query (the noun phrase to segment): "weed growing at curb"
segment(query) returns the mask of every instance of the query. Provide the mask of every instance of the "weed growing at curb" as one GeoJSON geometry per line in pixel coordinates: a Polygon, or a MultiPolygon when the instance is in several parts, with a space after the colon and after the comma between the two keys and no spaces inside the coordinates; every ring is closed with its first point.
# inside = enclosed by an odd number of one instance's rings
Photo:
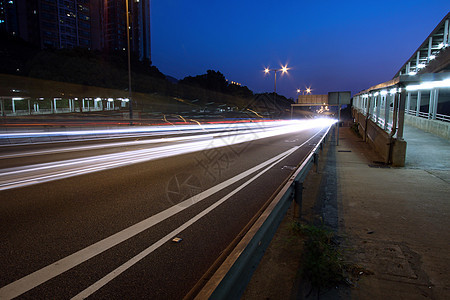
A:
{"type": "Polygon", "coordinates": [[[342,254],[338,249],[338,245],[334,242],[335,238],[335,234],[331,231],[322,225],[320,227],[312,225],[304,224],[297,222],[292,222],[291,227],[294,233],[301,235],[305,237],[301,267],[299,271],[301,276],[310,282],[311,287],[317,289],[317,291],[329,289],[342,284],[346,286],[356,287],[358,282],[362,275],[373,275],[373,272],[353,263],[346,263],[342,254]]]}
{"type": "Polygon", "coordinates": [[[329,288],[341,283],[345,282],[343,258],[337,247],[332,241],[334,234],[323,226],[304,225],[296,222],[294,222],[292,226],[294,231],[306,236],[306,239],[304,243],[304,252],[302,260],[302,266],[300,271],[302,276],[310,281],[311,285],[316,288],[329,288]]]}

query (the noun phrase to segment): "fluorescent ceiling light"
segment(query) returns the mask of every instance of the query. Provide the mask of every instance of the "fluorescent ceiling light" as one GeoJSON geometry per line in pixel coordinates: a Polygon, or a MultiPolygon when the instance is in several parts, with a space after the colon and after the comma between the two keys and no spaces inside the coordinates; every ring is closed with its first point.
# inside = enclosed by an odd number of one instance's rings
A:
{"type": "Polygon", "coordinates": [[[413,85],[408,85],[406,88],[407,91],[423,90],[437,88],[449,88],[450,86],[450,78],[440,81],[435,81],[423,82],[419,84],[413,85]]]}

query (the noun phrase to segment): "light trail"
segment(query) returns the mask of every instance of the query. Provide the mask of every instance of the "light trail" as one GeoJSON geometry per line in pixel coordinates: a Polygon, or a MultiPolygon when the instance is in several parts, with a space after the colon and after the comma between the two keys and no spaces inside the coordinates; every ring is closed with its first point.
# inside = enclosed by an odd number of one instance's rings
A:
{"type": "Polygon", "coordinates": [[[146,134],[146,133],[158,135],[164,135],[174,133],[197,132],[205,130],[226,129],[234,128],[235,129],[255,127],[266,127],[281,126],[290,121],[255,121],[251,122],[221,123],[202,124],[198,122],[195,124],[186,125],[144,126],[109,129],[83,130],[47,131],[49,130],[18,132],[8,132],[0,134],[0,139],[29,138],[49,137],[66,136],[91,136],[95,135],[106,136],[114,135],[123,136],[129,134],[146,134]]]}
{"type": "MultiPolygon", "coordinates": [[[[219,124],[209,125],[205,127],[200,124],[201,129],[184,129],[188,126],[179,126],[182,127],[183,134],[189,134],[198,133],[198,135],[156,138],[150,139],[108,143],[84,146],[77,146],[58,148],[45,150],[22,152],[18,152],[10,154],[5,154],[0,156],[0,160],[18,157],[23,157],[61,153],[91,150],[129,146],[134,146],[163,143],[180,142],[188,140],[197,140],[210,138],[216,136],[215,132],[232,131],[248,131],[261,130],[265,128],[272,128],[276,126],[283,126],[283,124],[272,122],[260,122],[258,123],[243,125],[245,124],[219,124]]],[[[139,131],[132,129],[131,132],[136,132],[147,133],[154,129],[156,133],[149,136],[160,136],[165,132],[153,128],[145,128],[139,131]]],[[[125,135],[130,131],[123,131],[124,135],[119,136],[122,138],[128,138],[132,137],[137,138],[147,137],[149,135],[125,135]]],[[[169,127],[165,135],[168,136],[178,134],[180,132],[174,132],[169,127]]],[[[106,135],[111,131],[103,130],[102,134],[106,135]]],[[[56,135],[61,134],[57,132],[52,133],[56,135]]],[[[109,137],[112,139],[116,139],[119,137],[109,137]]],[[[21,137],[23,133],[19,133],[18,136],[21,137]]],[[[82,141],[86,141],[90,139],[82,139],[82,141]]],[[[72,142],[75,140],[65,141],[68,142],[72,142]]],[[[115,130],[110,132],[116,132],[115,130]]],[[[18,146],[16,143],[14,146],[18,146]]]]}
{"type": "Polygon", "coordinates": [[[296,132],[312,128],[321,128],[329,126],[336,121],[328,119],[318,119],[309,121],[288,121],[278,122],[272,127],[255,128],[254,130],[241,130],[232,128],[230,132],[184,137],[183,139],[175,140],[176,144],[159,146],[146,149],[118,152],[120,153],[107,154],[67,160],[4,169],[0,169],[0,191],[13,188],[17,188],[39,183],[47,182],[108,169],[120,167],[168,157],[237,144],[279,135],[296,132]]]}
{"type": "Polygon", "coordinates": [[[197,124],[183,125],[147,126],[107,129],[85,130],[49,131],[38,131],[12,132],[0,133],[0,145],[3,147],[14,147],[22,145],[37,144],[68,143],[80,141],[84,142],[123,138],[138,138],[164,136],[170,136],[184,134],[189,134],[235,130],[250,130],[255,128],[259,129],[285,125],[285,121],[263,121],[241,122],[216,123],[204,124],[194,120],[197,124]]]}

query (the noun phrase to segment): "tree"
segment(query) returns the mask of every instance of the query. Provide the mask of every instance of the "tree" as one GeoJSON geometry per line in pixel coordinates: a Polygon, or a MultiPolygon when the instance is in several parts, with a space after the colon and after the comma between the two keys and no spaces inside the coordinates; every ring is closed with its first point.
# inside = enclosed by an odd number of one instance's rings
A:
{"type": "Polygon", "coordinates": [[[184,84],[202,88],[209,90],[225,93],[227,92],[228,83],[223,74],[218,71],[211,70],[207,70],[207,73],[202,75],[198,75],[194,77],[190,76],[186,77],[179,82],[180,84],[184,84]]]}

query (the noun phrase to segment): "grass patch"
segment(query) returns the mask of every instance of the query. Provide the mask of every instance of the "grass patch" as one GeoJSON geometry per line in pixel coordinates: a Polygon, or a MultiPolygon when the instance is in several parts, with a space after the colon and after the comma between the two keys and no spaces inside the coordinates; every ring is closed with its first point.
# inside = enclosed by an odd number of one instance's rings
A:
{"type": "Polygon", "coordinates": [[[322,226],[305,225],[295,222],[292,226],[294,231],[305,236],[304,249],[300,272],[303,277],[309,280],[312,286],[319,289],[324,288],[329,288],[341,283],[345,282],[343,258],[336,245],[332,242],[334,233],[322,226]]]}
{"type": "Polygon", "coordinates": [[[297,222],[293,222],[291,227],[294,232],[304,237],[303,251],[300,274],[303,278],[309,281],[312,288],[318,291],[329,289],[342,284],[346,286],[356,287],[359,280],[363,275],[373,275],[373,272],[353,263],[345,262],[344,256],[339,250],[338,244],[334,242],[335,238],[335,234],[331,231],[323,226],[305,225],[297,222]]]}

